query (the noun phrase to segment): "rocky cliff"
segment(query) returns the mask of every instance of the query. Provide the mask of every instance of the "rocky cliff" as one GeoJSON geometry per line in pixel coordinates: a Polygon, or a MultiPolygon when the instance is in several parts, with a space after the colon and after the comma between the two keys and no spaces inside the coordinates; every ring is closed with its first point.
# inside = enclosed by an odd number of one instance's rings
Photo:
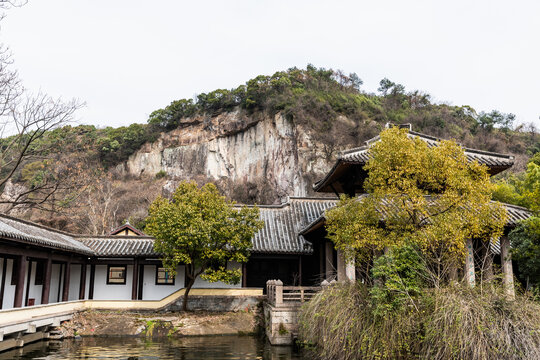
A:
{"type": "Polygon", "coordinates": [[[329,168],[333,153],[326,145],[318,142],[304,129],[281,114],[250,116],[239,110],[212,116],[201,116],[183,119],[179,128],[161,135],[158,141],[146,144],[117,169],[123,173],[137,177],[155,176],[158,172],[165,172],[170,180],[164,188],[170,191],[175,188],[176,182],[186,179],[202,182],[215,181],[227,195],[240,202],[277,203],[285,200],[287,196],[305,196],[312,193],[311,186],[314,180],[322,176],[329,168]]]}

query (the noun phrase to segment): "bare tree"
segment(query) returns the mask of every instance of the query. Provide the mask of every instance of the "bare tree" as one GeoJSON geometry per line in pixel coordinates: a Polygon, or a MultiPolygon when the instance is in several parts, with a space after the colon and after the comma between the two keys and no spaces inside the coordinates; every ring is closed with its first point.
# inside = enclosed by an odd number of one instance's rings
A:
{"type": "MultiPolygon", "coordinates": [[[[72,123],[74,112],[84,104],[74,99],[66,102],[61,99],[55,99],[43,93],[32,94],[23,87],[16,71],[12,69],[12,58],[8,48],[0,44],[0,190],[1,194],[0,203],[3,211],[8,212],[17,207],[23,206],[30,207],[34,206],[43,207],[50,203],[56,193],[71,186],[70,167],[53,155],[52,147],[52,143],[44,140],[50,130],[72,123]],[[14,186],[14,180],[20,179],[23,166],[40,161],[42,168],[39,172],[39,178],[32,179],[31,184],[20,184],[14,186]]],[[[26,1],[6,0],[0,0],[0,10],[4,10],[14,6],[22,6],[26,1]]]]}

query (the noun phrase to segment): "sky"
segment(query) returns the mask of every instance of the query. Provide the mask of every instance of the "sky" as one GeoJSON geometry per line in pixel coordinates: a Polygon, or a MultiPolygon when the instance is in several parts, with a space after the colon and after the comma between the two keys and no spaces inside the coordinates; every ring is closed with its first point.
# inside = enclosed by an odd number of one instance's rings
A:
{"type": "Polygon", "coordinates": [[[76,98],[87,103],[77,114],[78,122],[103,127],[145,123],[150,113],[167,105],[172,101],[221,88],[233,88],[260,74],[269,74],[295,66],[305,68],[307,64],[357,73],[364,82],[363,91],[375,92],[381,79],[386,77],[405,86],[407,90],[421,90],[430,94],[435,101],[458,105],[470,105],[478,111],[496,110],[516,114],[519,123],[533,122],[540,128],[540,1],[461,0],[447,1],[421,0],[335,1],[303,0],[154,1],[122,0],[29,0],[25,6],[8,10],[7,16],[0,24],[0,41],[9,46],[13,54],[14,65],[27,88],[67,99],[76,98]]]}

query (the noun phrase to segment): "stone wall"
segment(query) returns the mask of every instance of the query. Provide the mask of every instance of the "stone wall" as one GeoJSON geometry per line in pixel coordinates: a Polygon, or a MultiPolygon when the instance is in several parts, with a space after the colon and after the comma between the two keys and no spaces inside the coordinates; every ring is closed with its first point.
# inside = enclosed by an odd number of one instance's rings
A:
{"type": "Polygon", "coordinates": [[[266,302],[264,304],[264,310],[265,332],[269,342],[273,345],[291,345],[298,334],[298,315],[300,308],[300,304],[292,305],[284,305],[276,307],[266,302]]]}
{"type": "MultiPolygon", "coordinates": [[[[211,296],[207,295],[203,296],[191,295],[188,298],[188,310],[217,312],[232,311],[239,311],[254,310],[260,306],[265,297],[266,296],[211,296]]],[[[183,306],[183,297],[165,307],[164,311],[181,311],[183,306]]]]}

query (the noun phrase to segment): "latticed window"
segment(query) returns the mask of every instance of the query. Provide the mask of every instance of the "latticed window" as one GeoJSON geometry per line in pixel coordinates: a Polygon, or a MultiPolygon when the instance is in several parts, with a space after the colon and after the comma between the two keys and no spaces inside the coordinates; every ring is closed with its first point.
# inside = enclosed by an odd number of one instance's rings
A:
{"type": "Polygon", "coordinates": [[[157,267],[156,274],[156,284],[159,285],[174,285],[175,281],[175,278],[166,268],[162,267],[157,267]]]}
{"type": "Polygon", "coordinates": [[[108,273],[107,284],[126,284],[126,266],[113,266],[109,265],[108,268],[108,273]]]}

